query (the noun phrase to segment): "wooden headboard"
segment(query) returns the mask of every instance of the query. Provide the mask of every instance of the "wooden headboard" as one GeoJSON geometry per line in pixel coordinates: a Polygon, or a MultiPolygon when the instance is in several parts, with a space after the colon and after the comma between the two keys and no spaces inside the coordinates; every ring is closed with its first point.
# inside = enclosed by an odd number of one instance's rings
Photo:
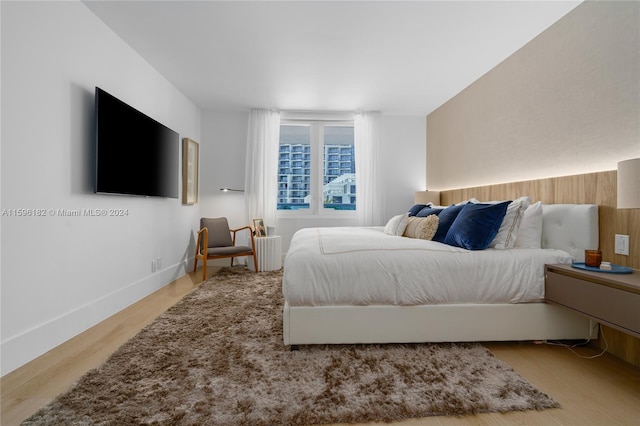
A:
{"type": "Polygon", "coordinates": [[[490,200],[513,199],[527,194],[533,202],[540,201],[544,204],[569,203],[582,204],[597,204],[599,208],[599,235],[600,249],[603,253],[603,258],[619,265],[640,269],[640,210],[616,210],[616,171],[612,171],[518,182],[452,190],[440,191],[441,205],[446,205],[459,202],[474,197],[480,200],[490,200]],[[630,236],[630,256],[615,255],[614,250],[614,234],[625,234],[630,236]]]}
{"type": "MultiPolygon", "coordinates": [[[[525,195],[529,196],[533,202],[540,201],[544,204],[569,203],[582,204],[597,204],[599,208],[599,248],[603,254],[603,259],[619,265],[640,269],[640,209],[620,210],[616,209],[616,171],[601,172],[579,175],[559,177],[442,191],[440,193],[440,204],[447,205],[463,201],[473,197],[479,200],[494,200],[513,199],[525,195]],[[617,255],[614,252],[614,234],[630,235],[630,256],[617,255]]],[[[611,353],[635,365],[640,367],[640,340],[612,329],[606,328],[606,333],[611,353]]]]}

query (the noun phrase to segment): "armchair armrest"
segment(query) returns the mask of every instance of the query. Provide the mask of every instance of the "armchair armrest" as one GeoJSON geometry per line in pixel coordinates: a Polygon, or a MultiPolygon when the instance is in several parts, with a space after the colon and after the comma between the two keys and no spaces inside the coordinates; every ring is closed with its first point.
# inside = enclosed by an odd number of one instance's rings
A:
{"type": "Polygon", "coordinates": [[[252,247],[253,245],[253,240],[254,236],[253,229],[249,226],[245,226],[240,228],[234,229],[230,229],[230,230],[233,234],[233,245],[237,244],[236,243],[236,233],[243,230],[249,230],[250,237],[252,242],[252,247]]]}

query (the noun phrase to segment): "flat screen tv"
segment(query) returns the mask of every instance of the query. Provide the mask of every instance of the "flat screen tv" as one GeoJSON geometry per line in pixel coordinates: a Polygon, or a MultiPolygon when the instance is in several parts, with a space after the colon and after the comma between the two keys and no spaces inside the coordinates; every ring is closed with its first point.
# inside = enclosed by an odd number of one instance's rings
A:
{"type": "Polygon", "coordinates": [[[95,94],[96,134],[96,173],[95,192],[99,193],[178,198],[179,150],[179,137],[178,133],[161,124],[96,86],[95,94]]]}

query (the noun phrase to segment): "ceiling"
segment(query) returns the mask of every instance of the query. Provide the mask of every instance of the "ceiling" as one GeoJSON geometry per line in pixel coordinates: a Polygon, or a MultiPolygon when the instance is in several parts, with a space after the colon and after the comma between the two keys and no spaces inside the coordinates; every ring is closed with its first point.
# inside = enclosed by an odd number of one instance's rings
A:
{"type": "Polygon", "coordinates": [[[397,115],[427,115],[516,51],[578,5],[580,1],[236,1],[85,1],[86,6],[176,87],[203,110],[247,110],[251,108],[308,111],[337,111],[374,110],[397,115]]]}

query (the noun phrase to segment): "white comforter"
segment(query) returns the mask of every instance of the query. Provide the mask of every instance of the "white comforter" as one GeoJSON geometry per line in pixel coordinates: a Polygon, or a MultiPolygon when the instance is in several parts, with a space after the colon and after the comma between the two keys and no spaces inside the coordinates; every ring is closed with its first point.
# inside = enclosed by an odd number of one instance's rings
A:
{"type": "Polygon", "coordinates": [[[544,264],[571,263],[572,257],[564,251],[551,249],[525,249],[469,251],[437,242],[386,235],[381,228],[340,227],[336,228],[309,228],[298,231],[293,237],[284,264],[283,293],[290,306],[347,305],[408,305],[470,303],[511,303],[538,302],[544,299],[544,264]]]}

